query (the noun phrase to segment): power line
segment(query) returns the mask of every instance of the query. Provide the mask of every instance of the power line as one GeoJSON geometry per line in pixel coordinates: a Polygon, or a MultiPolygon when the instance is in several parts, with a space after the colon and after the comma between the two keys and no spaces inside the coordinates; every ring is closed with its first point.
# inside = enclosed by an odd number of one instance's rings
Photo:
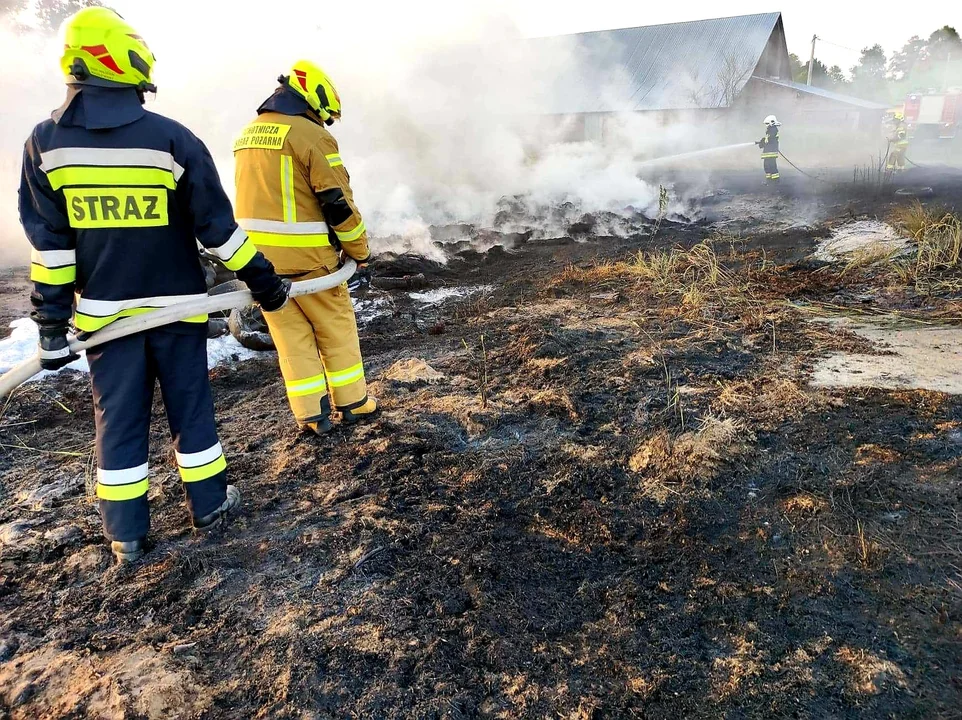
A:
{"type": "Polygon", "coordinates": [[[863,51],[857,49],[842,45],[826,40],[820,36],[818,39],[820,42],[853,52],[857,53],[861,53],[863,51]]]}

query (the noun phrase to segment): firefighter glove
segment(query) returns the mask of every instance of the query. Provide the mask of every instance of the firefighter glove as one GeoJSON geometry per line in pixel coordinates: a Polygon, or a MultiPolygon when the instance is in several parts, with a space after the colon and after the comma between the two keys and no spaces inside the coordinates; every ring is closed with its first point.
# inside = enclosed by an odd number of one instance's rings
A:
{"type": "Polygon", "coordinates": [[[55,371],[78,359],[80,356],[70,350],[67,337],[67,324],[40,326],[39,330],[40,336],[38,353],[41,365],[44,370],[55,371]]]}
{"type": "Polygon", "coordinates": [[[349,288],[353,290],[366,289],[370,287],[373,274],[372,268],[370,264],[371,260],[370,256],[363,261],[357,261],[357,267],[353,276],[349,279],[348,284],[349,288]]]}
{"type": "Polygon", "coordinates": [[[252,294],[255,300],[265,312],[274,312],[280,310],[286,306],[289,299],[289,295],[291,288],[291,281],[285,278],[281,278],[277,277],[277,283],[272,285],[266,290],[255,293],[252,290],[252,294]]]}

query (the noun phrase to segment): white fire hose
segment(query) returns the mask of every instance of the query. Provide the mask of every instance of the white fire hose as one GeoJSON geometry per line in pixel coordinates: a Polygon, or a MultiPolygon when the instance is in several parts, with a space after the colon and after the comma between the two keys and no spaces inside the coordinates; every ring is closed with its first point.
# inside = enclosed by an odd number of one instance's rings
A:
{"type": "MultiPolygon", "coordinates": [[[[75,354],[117,339],[201,315],[247,307],[253,304],[253,297],[247,289],[212,295],[205,298],[183,302],[140,315],[119,320],[81,340],[71,337],[68,346],[75,354]]],[[[293,282],[289,297],[305,296],[333,288],[347,281],[355,273],[356,263],[352,260],[347,260],[342,268],[333,274],[310,280],[293,282]]],[[[16,388],[33,377],[42,370],[39,357],[34,357],[19,364],[0,377],[0,398],[6,397],[16,388]]]]}

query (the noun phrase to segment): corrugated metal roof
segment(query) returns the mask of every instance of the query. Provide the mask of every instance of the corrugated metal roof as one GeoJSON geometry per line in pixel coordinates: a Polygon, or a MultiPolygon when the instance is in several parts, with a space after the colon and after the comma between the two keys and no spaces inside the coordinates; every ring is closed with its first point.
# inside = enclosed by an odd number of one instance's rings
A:
{"type": "Polygon", "coordinates": [[[593,32],[528,40],[537,51],[548,53],[571,53],[569,67],[548,94],[546,113],[578,113],[727,107],[742,89],[754,71],[780,18],[780,12],[593,32]]]}
{"type": "Polygon", "coordinates": [[[820,88],[789,81],[776,80],[759,77],[752,77],[753,80],[764,82],[777,86],[847,104],[865,109],[880,110],[884,110],[889,109],[887,105],[882,104],[850,96],[820,88]]]}

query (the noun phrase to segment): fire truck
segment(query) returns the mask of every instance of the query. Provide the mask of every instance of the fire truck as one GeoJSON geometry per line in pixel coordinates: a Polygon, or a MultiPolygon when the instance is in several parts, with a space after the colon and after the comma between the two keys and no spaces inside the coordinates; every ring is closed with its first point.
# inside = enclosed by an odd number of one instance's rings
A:
{"type": "Polygon", "coordinates": [[[914,139],[951,139],[956,137],[959,123],[962,122],[962,88],[951,88],[946,92],[913,93],[907,96],[904,105],[904,118],[914,139]]]}

